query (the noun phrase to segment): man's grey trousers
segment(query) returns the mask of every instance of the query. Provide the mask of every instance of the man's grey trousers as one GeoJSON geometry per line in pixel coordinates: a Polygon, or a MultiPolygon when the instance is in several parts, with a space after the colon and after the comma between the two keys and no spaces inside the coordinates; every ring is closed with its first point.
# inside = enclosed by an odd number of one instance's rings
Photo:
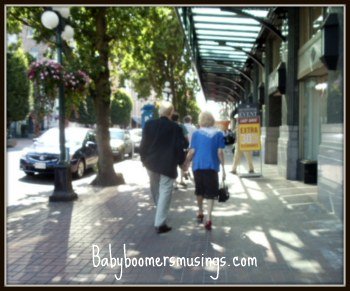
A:
{"type": "Polygon", "coordinates": [[[174,180],[176,179],[147,170],[148,174],[150,178],[150,186],[151,192],[154,202],[156,206],[156,212],[154,226],[158,227],[165,224],[170,206],[171,199],[172,195],[174,180]]]}

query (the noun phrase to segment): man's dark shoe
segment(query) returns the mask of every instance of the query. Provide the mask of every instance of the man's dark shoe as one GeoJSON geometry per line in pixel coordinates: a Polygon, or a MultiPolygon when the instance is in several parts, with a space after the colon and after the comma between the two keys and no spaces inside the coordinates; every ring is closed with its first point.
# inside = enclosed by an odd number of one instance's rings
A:
{"type": "Polygon", "coordinates": [[[165,224],[163,225],[162,225],[159,227],[157,227],[155,228],[157,233],[158,233],[158,234],[167,232],[171,230],[172,228],[165,224]]]}

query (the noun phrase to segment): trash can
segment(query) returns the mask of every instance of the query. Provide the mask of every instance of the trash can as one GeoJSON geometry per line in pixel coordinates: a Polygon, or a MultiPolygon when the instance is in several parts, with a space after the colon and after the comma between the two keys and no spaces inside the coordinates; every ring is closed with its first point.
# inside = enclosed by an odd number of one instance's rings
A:
{"type": "Polygon", "coordinates": [[[317,161],[313,160],[301,160],[300,163],[300,177],[303,182],[307,184],[317,184],[317,161]]]}
{"type": "Polygon", "coordinates": [[[149,119],[153,119],[154,112],[155,106],[151,104],[147,104],[142,107],[141,124],[143,129],[145,124],[149,119]]]}

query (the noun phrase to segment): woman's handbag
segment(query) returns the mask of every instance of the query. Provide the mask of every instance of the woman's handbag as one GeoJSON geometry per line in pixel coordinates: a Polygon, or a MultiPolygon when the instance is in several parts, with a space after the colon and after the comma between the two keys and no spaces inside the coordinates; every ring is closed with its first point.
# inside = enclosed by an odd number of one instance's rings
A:
{"type": "Polygon", "coordinates": [[[222,181],[222,187],[220,188],[219,189],[218,202],[225,202],[229,199],[230,195],[229,196],[228,188],[225,184],[224,179],[222,181]]]}

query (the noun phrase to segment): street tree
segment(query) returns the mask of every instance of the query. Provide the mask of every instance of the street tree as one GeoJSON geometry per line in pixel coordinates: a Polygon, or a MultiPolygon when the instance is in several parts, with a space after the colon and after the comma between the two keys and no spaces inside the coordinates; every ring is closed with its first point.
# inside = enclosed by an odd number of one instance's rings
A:
{"type": "Polygon", "coordinates": [[[78,108],[77,113],[72,119],[72,121],[74,121],[78,123],[83,124],[86,126],[90,127],[96,124],[96,118],[93,101],[91,97],[87,96],[85,100],[80,104],[78,108]]]}
{"type": "Polygon", "coordinates": [[[27,76],[28,60],[25,53],[19,46],[13,49],[9,48],[7,55],[7,66],[6,70],[7,78],[6,90],[7,102],[7,127],[9,127],[11,122],[16,121],[24,120],[27,116],[29,112],[30,108],[30,84],[27,76]]]}
{"type": "Polygon", "coordinates": [[[131,117],[131,113],[133,105],[131,98],[123,89],[120,89],[114,94],[113,95],[111,103],[111,121],[112,125],[118,125],[122,127],[127,127],[130,123],[131,117]]]}
{"type": "Polygon", "coordinates": [[[197,122],[200,110],[197,104],[196,98],[196,94],[199,90],[199,85],[195,78],[189,74],[186,76],[181,75],[179,84],[178,89],[177,106],[177,110],[182,120],[183,116],[189,115],[192,117],[192,121],[195,123],[197,122]]]}
{"type": "Polygon", "coordinates": [[[142,26],[147,15],[147,8],[129,7],[79,7],[72,10],[72,25],[77,32],[75,33],[76,47],[76,52],[79,56],[80,61],[88,72],[92,81],[90,88],[90,95],[93,99],[96,116],[97,134],[97,142],[99,150],[99,162],[98,166],[99,170],[96,178],[92,184],[104,186],[117,185],[124,182],[122,175],[114,173],[112,153],[110,146],[110,141],[109,130],[111,111],[111,65],[120,63],[119,54],[111,54],[112,50],[119,52],[124,46],[122,44],[136,36],[138,31],[142,30],[142,26]]]}
{"type": "MultiPolygon", "coordinates": [[[[147,21],[143,27],[142,32],[135,36],[138,41],[134,41],[134,39],[124,43],[125,46],[122,52],[122,61],[121,66],[127,78],[131,79],[140,98],[147,98],[150,94],[152,89],[158,98],[162,98],[166,80],[170,83],[172,102],[176,110],[180,112],[185,111],[180,107],[187,107],[190,98],[195,99],[195,94],[199,89],[198,82],[193,78],[189,81],[189,73],[192,67],[190,55],[186,47],[180,24],[175,12],[175,8],[167,7],[149,8],[147,21]]],[[[198,111],[194,105],[193,110],[198,111]]]]}

